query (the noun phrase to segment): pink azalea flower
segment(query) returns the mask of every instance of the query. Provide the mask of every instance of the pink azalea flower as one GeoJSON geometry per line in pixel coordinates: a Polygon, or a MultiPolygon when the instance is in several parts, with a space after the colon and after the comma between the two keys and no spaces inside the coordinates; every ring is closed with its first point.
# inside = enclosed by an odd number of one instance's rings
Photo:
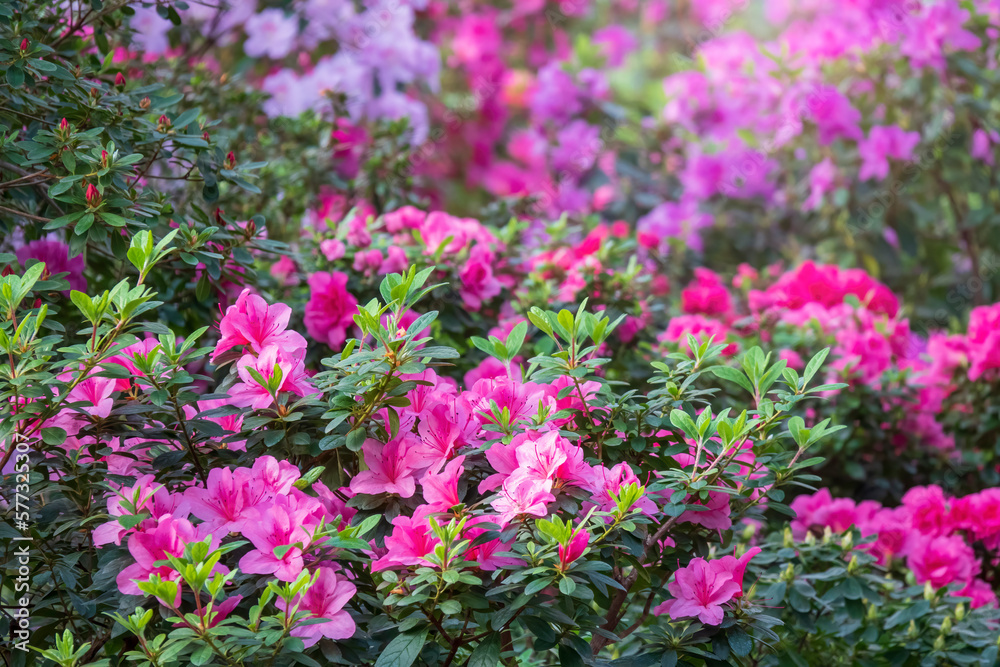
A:
{"type": "Polygon", "coordinates": [[[667,588],[674,598],[665,602],[654,609],[654,614],[668,613],[673,620],[692,617],[696,617],[705,625],[720,625],[724,617],[723,605],[741,594],[741,584],[733,580],[734,567],[723,565],[719,560],[710,562],[702,558],[694,558],[686,568],[679,569],[667,588]]]}
{"type": "MultiPolygon", "coordinates": [[[[299,624],[291,630],[291,635],[302,638],[306,648],[313,646],[323,638],[338,640],[351,638],[356,630],[355,622],[349,613],[343,608],[356,593],[356,586],[337,574],[332,567],[321,567],[316,579],[304,594],[296,596],[293,600],[293,604],[301,612],[308,612],[307,619],[325,619],[325,622],[306,625],[299,624]]],[[[286,610],[286,603],[278,598],[274,603],[279,609],[286,610]]]]}
{"type": "Polygon", "coordinates": [[[367,439],[362,447],[363,456],[368,469],[359,473],[351,480],[350,487],[353,492],[374,495],[385,493],[398,495],[403,498],[408,498],[414,495],[416,486],[414,471],[418,464],[415,449],[415,440],[411,434],[401,434],[387,444],[383,444],[373,439],[367,439]]]}
{"type": "Polygon", "coordinates": [[[424,498],[429,508],[435,512],[445,512],[462,503],[458,491],[458,480],[464,472],[464,456],[459,456],[447,464],[441,473],[429,472],[422,478],[421,482],[424,498]]]}
{"type": "Polygon", "coordinates": [[[718,275],[709,269],[697,268],[695,272],[695,280],[682,291],[682,308],[685,313],[711,315],[724,315],[729,313],[732,308],[730,296],[728,291],[718,275]]]}
{"type": "Polygon", "coordinates": [[[998,604],[997,596],[988,582],[978,578],[975,578],[963,589],[957,593],[958,596],[970,598],[970,608],[975,609],[986,606],[997,608],[998,604]]]}
{"type": "Polygon", "coordinates": [[[335,239],[326,239],[320,242],[320,251],[328,261],[335,261],[343,257],[346,251],[346,247],[342,241],[335,239]]]}
{"type": "Polygon", "coordinates": [[[317,393],[306,373],[302,359],[288,359],[281,356],[281,350],[275,346],[270,346],[262,351],[259,356],[245,355],[237,364],[237,374],[242,382],[234,386],[230,393],[231,404],[238,407],[250,407],[254,409],[264,409],[272,406],[275,399],[266,387],[258,382],[247,369],[253,368],[268,382],[274,375],[276,366],[281,370],[281,383],[276,393],[289,392],[302,397],[313,395],[317,393]]]}
{"type": "MultiPolygon", "coordinates": [[[[463,556],[466,560],[474,560],[478,563],[481,570],[491,572],[502,568],[523,565],[524,561],[514,556],[504,556],[500,554],[510,552],[514,540],[503,542],[498,539],[494,539],[474,546],[470,546],[463,556]]],[[[476,523],[495,523],[495,518],[487,515],[481,515],[470,520],[464,533],[463,537],[474,542],[480,535],[487,532],[486,528],[478,527],[476,523]]]]}
{"type": "Polygon", "coordinates": [[[187,504],[182,496],[170,494],[163,485],[157,484],[153,475],[147,474],[138,478],[133,486],[122,488],[107,499],[107,508],[112,520],[97,527],[93,533],[94,546],[101,546],[111,543],[120,544],[123,537],[142,528],[145,523],[129,530],[118,521],[118,517],[135,515],[147,512],[151,520],[156,520],[166,515],[172,515],[180,519],[188,515],[187,504]],[[123,507],[122,502],[126,501],[130,504],[137,498],[134,513],[123,507]]]}
{"type": "Polygon", "coordinates": [[[390,568],[407,567],[417,565],[431,565],[424,558],[432,552],[439,541],[431,530],[427,519],[429,512],[425,506],[417,507],[412,517],[398,516],[392,522],[394,527],[392,533],[384,539],[387,553],[372,564],[372,572],[390,568]]]}
{"type": "Polygon", "coordinates": [[[902,505],[906,508],[910,522],[914,529],[928,535],[941,535],[950,532],[950,522],[949,517],[950,503],[939,486],[930,485],[925,487],[913,487],[905,493],[902,499],[902,505]]]}
{"type": "Polygon", "coordinates": [[[327,344],[333,348],[339,347],[347,339],[347,328],[353,324],[353,317],[357,312],[357,299],[346,290],[348,275],[341,272],[317,272],[309,276],[310,299],[306,305],[304,321],[308,332],[316,340],[327,344]]]}
{"type": "MultiPolygon", "coordinates": [[[[691,504],[704,505],[708,510],[687,510],[678,518],[678,522],[686,522],[703,526],[711,530],[728,530],[732,525],[730,505],[730,496],[723,492],[710,491],[708,503],[695,502],[691,504]]],[[[685,502],[691,502],[690,496],[685,502]]]]}
{"type": "Polygon", "coordinates": [[[267,494],[263,484],[254,477],[250,469],[240,468],[233,470],[226,468],[213,468],[209,473],[206,488],[192,487],[186,490],[185,495],[190,505],[190,512],[205,523],[200,525],[205,532],[221,535],[231,532],[240,532],[248,519],[255,516],[254,510],[263,502],[267,494]]]}
{"type": "MultiPolygon", "coordinates": [[[[128,595],[142,595],[141,591],[135,581],[147,581],[151,575],[155,574],[166,580],[179,580],[181,575],[169,565],[157,566],[155,562],[167,560],[168,556],[183,557],[186,544],[200,540],[198,532],[188,520],[166,515],[161,517],[156,526],[146,532],[140,532],[131,536],[128,543],[129,552],[136,562],[123,569],[118,575],[116,580],[120,591],[128,595]]],[[[228,568],[217,563],[212,572],[228,573],[228,568]]],[[[218,540],[212,539],[210,549],[218,548],[218,540]]],[[[179,604],[181,591],[179,586],[177,599],[169,602],[179,604]]]]}
{"type": "MultiPolygon", "coordinates": [[[[606,512],[611,512],[617,510],[617,504],[612,495],[620,495],[621,487],[626,484],[641,485],[640,481],[627,463],[622,462],[609,469],[599,465],[592,470],[592,474],[588,487],[594,495],[593,500],[599,504],[599,510],[606,512]]],[[[637,509],[643,513],[652,516],[656,511],[656,505],[647,495],[643,495],[633,506],[633,509],[637,509]]]]}
{"type": "Polygon", "coordinates": [[[724,571],[729,573],[732,580],[740,586],[740,590],[733,598],[738,598],[743,596],[743,581],[746,568],[752,558],[763,550],[759,547],[754,546],[749,549],[741,557],[725,556],[715,561],[712,561],[713,565],[717,563],[717,567],[724,571]]]}
{"type": "Polygon", "coordinates": [[[388,232],[394,234],[409,229],[416,229],[421,226],[427,215],[426,213],[412,206],[405,206],[383,215],[382,219],[388,232]]]}
{"type": "Polygon", "coordinates": [[[281,302],[269,306],[263,298],[245,289],[238,298],[235,304],[228,308],[220,323],[220,339],[212,356],[213,363],[225,352],[238,346],[248,346],[254,353],[261,354],[268,347],[275,346],[285,359],[299,359],[305,356],[306,340],[296,332],[286,330],[291,314],[291,308],[281,302]]]}
{"type": "Polygon", "coordinates": [[[909,160],[914,150],[921,140],[918,132],[906,132],[896,126],[876,126],[871,128],[868,139],[859,142],[858,150],[863,162],[858,176],[861,181],[871,178],[883,179],[889,175],[889,165],[888,158],[893,158],[899,160],[909,160]]]}
{"type": "Polygon", "coordinates": [[[254,463],[251,470],[255,479],[263,484],[265,491],[273,496],[288,494],[297,480],[301,477],[301,473],[295,465],[285,460],[277,460],[273,456],[267,455],[258,458],[254,463]]]}
{"type": "Polygon", "coordinates": [[[511,424],[529,420],[537,414],[539,401],[544,395],[542,388],[534,383],[524,383],[506,376],[500,376],[493,378],[485,378],[477,381],[473,387],[459,398],[466,402],[481,424],[495,423],[491,403],[495,402],[500,410],[506,407],[509,411],[511,424]]]}
{"type": "Polygon", "coordinates": [[[298,18],[294,16],[288,16],[281,9],[273,8],[267,8],[247,18],[244,26],[247,36],[244,46],[244,52],[251,58],[266,56],[273,59],[283,58],[291,52],[298,33],[298,18]]]}
{"type": "Polygon", "coordinates": [[[547,505],[555,500],[555,496],[551,493],[552,485],[551,480],[541,480],[517,471],[504,481],[500,497],[491,503],[493,509],[500,514],[499,521],[501,525],[505,526],[519,516],[526,515],[538,517],[543,517],[547,515],[547,505]]]}
{"type": "Polygon", "coordinates": [[[250,540],[255,549],[244,555],[239,562],[239,569],[246,573],[272,575],[281,581],[290,582],[296,579],[304,567],[303,554],[313,538],[304,527],[313,508],[306,504],[301,505],[291,496],[277,496],[269,507],[259,506],[251,519],[244,522],[242,530],[243,536],[250,540]],[[276,549],[292,546],[279,556],[276,549]]]}
{"type": "Polygon", "coordinates": [[[67,404],[84,404],[79,408],[92,417],[105,418],[109,416],[114,403],[113,395],[117,388],[117,381],[112,378],[97,377],[92,375],[72,389],[67,397],[67,404]]]}
{"type": "Polygon", "coordinates": [[[133,385],[134,378],[143,376],[135,365],[135,356],[140,355],[147,358],[160,344],[156,338],[147,338],[122,349],[115,355],[106,359],[105,364],[119,364],[129,371],[132,378],[117,378],[116,385],[116,391],[130,391],[133,385]]]}
{"type": "MultiPolygon", "coordinates": [[[[43,279],[61,273],[67,273],[65,279],[69,282],[70,290],[87,291],[87,281],[82,275],[86,265],[82,254],[69,258],[69,246],[61,241],[41,239],[27,243],[15,251],[18,262],[23,268],[29,259],[35,259],[46,264],[42,275],[43,279]]],[[[69,296],[69,291],[65,291],[64,295],[69,296]]]]}
{"type": "Polygon", "coordinates": [[[484,302],[500,294],[502,286],[493,273],[492,267],[496,262],[495,256],[485,245],[474,246],[466,263],[459,271],[459,278],[461,282],[459,292],[466,306],[473,310],[478,311],[484,302]]]}
{"type": "Polygon", "coordinates": [[[565,571],[567,567],[582,556],[586,550],[589,540],[590,534],[585,530],[578,529],[574,530],[567,543],[558,545],[558,556],[561,570],[565,571]]]}
{"type": "Polygon", "coordinates": [[[930,582],[933,587],[940,588],[955,582],[967,585],[979,571],[980,566],[971,547],[960,536],[952,535],[917,540],[910,550],[907,562],[908,567],[913,571],[919,583],[930,582]]]}
{"type": "Polygon", "coordinates": [[[478,492],[483,493],[494,490],[501,486],[506,478],[518,468],[518,464],[516,452],[517,446],[514,442],[504,445],[501,441],[497,441],[486,450],[486,458],[490,465],[496,472],[485,479],[478,485],[478,492]]]}

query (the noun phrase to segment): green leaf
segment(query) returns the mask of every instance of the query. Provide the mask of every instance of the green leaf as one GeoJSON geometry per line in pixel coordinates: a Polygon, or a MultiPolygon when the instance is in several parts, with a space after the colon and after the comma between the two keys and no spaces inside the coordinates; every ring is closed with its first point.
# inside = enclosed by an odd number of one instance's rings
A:
{"type": "Polygon", "coordinates": [[[495,667],[500,664],[501,645],[500,640],[500,633],[493,632],[489,634],[487,638],[476,647],[466,664],[469,667],[495,667]]]}
{"type": "Polygon", "coordinates": [[[24,82],[24,71],[19,67],[16,66],[8,68],[6,76],[7,83],[14,88],[18,88],[22,86],[24,82]]]}
{"type": "Polygon", "coordinates": [[[65,441],[67,437],[67,433],[64,429],[57,427],[47,427],[41,429],[41,436],[44,443],[50,446],[61,446],[65,441]]]}
{"type": "Polygon", "coordinates": [[[381,653],[375,663],[375,667],[410,667],[416,660],[425,643],[429,628],[425,627],[418,630],[401,634],[394,638],[381,653]]]}
{"type": "Polygon", "coordinates": [[[830,351],[830,348],[825,348],[816,354],[808,363],[804,371],[803,376],[804,384],[805,382],[806,386],[822,365],[830,351]]]}
{"type": "Polygon", "coordinates": [[[903,609],[890,616],[885,623],[885,628],[889,629],[899,625],[908,624],[911,620],[915,620],[930,612],[930,602],[922,599],[914,604],[903,609]]]}
{"type": "Polygon", "coordinates": [[[584,667],[585,663],[577,651],[568,645],[563,644],[559,646],[558,654],[559,656],[559,664],[563,667],[584,667]]]}
{"type": "Polygon", "coordinates": [[[753,388],[745,374],[734,368],[720,365],[721,366],[711,366],[708,370],[720,378],[736,383],[750,393],[754,392],[753,388]]]}
{"type": "MultiPolygon", "coordinates": [[[[81,218],[85,214],[82,212],[75,212],[54,219],[49,221],[44,227],[45,230],[52,230],[60,228],[81,218]]],[[[52,188],[50,192],[60,185],[61,185],[67,181],[64,180],[52,188]]]]}
{"type": "Polygon", "coordinates": [[[749,635],[744,631],[737,627],[732,630],[728,636],[728,640],[729,646],[733,653],[740,657],[745,657],[749,655],[753,647],[753,642],[749,635]]]}

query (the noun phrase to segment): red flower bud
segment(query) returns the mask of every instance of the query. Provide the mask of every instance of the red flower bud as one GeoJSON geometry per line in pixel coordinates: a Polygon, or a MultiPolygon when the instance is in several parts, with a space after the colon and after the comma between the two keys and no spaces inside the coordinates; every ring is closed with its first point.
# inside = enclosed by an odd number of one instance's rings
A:
{"type": "Polygon", "coordinates": [[[115,81],[115,85],[123,88],[126,84],[126,80],[123,74],[120,71],[116,76],[115,81]]]}
{"type": "Polygon", "coordinates": [[[101,203],[101,195],[97,189],[93,184],[88,184],[85,195],[88,206],[95,208],[101,203]]]}
{"type": "Polygon", "coordinates": [[[11,275],[15,272],[14,271],[11,265],[6,265],[0,272],[0,276],[6,276],[11,275]]]}
{"type": "Polygon", "coordinates": [[[21,43],[20,45],[20,49],[21,51],[25,51],[28,49],[29,43],[28,39],[24,38],[21,43]]]}
{"type": "Polygon", "coordinates": [[[203,138],[206,142],[210,141],[210,136],[208,131],[204,131],[203,134],[203,138]]]}
{"type": "Polygon", "coordinates": [[[107,167],[109,162],[109,155],[106,150],[101,150],[101,167],[107,167]]]}
{"type": "Polygon", "coordinates": [[[148,109],[151,105],[151,101],[149,97],[148,96],[143,98],[140,102],[140,107],[144,110],[148,109]]]}
{"type": "Polygon", "coordinates": [[[236,160],[234,152],[230,151],[227,155],[224,164],[224,169],[233,169],[236,164],[236,160]]]}
{"type": "Polygon", "coordinates": [[[69,129],[69,125],[67,119],[63,118],[61,121],[59,126],[61,131],[66,131],[69,129]]]}
{"type": "Polygon", "coordinates": [[[222,217],[224,212],[221,208],[217,207],[215,210],[214,215],[216,223],[220,226],[224,226],[225,222],[222,217]]]}
{"type": "Polygon", "coordinates": [[[42,306],[42,302],[40,298],[36,298],[33,304],[33,309],[36,309],[41,307],[42,306]]]}

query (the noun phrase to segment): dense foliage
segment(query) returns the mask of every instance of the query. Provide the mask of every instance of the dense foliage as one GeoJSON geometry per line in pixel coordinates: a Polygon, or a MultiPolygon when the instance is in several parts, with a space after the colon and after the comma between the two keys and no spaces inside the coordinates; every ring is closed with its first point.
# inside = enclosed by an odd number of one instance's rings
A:
{"type": "Polygon", "coordinates": [[[5,665],[470,665],[995,665],[1000,657],[1000,324],[1000,193],[994,184],[1000,8],[994,1],[860,1],[841,5],[777,0],[448,2],[444,0],[292,1],[0,0],[0,310],[1,632],[5,665]]]}

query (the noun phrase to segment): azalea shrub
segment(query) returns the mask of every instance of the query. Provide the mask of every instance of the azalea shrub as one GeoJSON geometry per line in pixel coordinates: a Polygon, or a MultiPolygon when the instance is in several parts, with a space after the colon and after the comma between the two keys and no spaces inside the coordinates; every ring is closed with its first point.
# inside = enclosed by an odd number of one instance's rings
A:
{"type": "Polygon", "coordinates": [[[332,1],[0,0],[0,269],[0,457],[3,558],[0,616],[4,664],[85,667],[204,665],[582,665],[615,667],[749,665],[996,665],[1000,647],[1000,284],[995,183],[998,8],[994,2],[861,2],[842,7],[780,2],[586,2],[450,3],[437,0],[332,1]]]}

